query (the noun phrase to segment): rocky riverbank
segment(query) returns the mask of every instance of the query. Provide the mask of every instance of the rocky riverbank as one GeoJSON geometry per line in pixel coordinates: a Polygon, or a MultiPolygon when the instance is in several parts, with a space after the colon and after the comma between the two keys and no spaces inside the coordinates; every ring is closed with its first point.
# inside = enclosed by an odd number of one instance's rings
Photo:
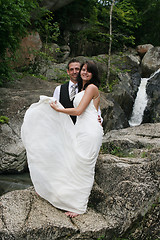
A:
{"type": "Polygon", "coordinates": [[[145,124],[140,126],[118,130],[113,130],[107,133],[104,137],[102,152],[99,157],[96,166],[95,183],[89,201],[89,206],[86,214],[80,215],[74,219],[67,218],[63,211],[57,209],[52,206],[46,201],[37,196],[33,188],[10,192],[2,196],[0,200],[1,205],[0,232],[1,239],[8,240],[13,239],[17,240],[26,239],[43,239],[47,240],[56,239],[56,240],[63,239],[104,239],[108,240],[128,234],[130,228],[129,240],[132,232],[134,239],[146,240],[149,236],[152,239],[158,239],[158,232],[159,224],[156,217],[159,215],[158,202],[159,197],[160,141],[160,123],[156,124],[145,124]],[[144,216],[152,216],[150,225],[144,227],[148,231],[143,231],[137,227],[137,231],[133,227],[134,223],[144,224],[144,216]],[[150,212],[154,212],[153,216],[150,212]]]}

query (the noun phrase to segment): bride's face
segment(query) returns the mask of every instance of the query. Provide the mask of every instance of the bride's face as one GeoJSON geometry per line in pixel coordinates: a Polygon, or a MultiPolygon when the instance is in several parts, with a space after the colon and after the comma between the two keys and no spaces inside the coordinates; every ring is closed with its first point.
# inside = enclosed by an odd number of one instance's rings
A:
{"type": "Polygon", "coordinates": [[[87,82],[88,81],[92,78],[92,73],[90,72],[88,72],[86,63],[82,68],[80,74],[81,77],[83,81],[87,82]]]}

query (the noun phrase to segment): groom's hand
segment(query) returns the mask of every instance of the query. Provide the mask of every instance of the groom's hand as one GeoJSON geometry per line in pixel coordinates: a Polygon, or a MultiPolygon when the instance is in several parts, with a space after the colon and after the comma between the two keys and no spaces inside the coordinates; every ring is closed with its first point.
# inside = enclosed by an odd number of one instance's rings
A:
{"type": "Polygon", "coordinates": [[[102,126],[101,118],[99,114],[98,117],[98,121],[102,126]]]}

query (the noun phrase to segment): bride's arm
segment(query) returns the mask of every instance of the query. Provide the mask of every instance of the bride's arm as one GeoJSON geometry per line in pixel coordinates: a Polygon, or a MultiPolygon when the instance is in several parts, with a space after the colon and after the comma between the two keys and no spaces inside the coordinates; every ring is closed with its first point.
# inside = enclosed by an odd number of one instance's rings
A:
{"type": "Polygon", "coordinates": [[[86,88],[83,98],[82,96],[82,99],[79,104],[76,108],[66,108],[62,109],[58,108],[58,107],[55,102],[54,104],[53,102],[50,104],[52,108],[58,112],[60,112],[70,115],[74,116],[78,116],[81,115],[89,104],[92,99],[99,94],[98,89],[95,85],[92,84],[90,85],[86,88]]]}

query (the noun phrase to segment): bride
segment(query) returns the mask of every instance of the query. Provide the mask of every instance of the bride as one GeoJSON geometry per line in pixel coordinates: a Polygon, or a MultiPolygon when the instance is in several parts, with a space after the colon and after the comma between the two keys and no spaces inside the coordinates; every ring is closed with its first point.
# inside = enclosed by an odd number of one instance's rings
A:
{"type": "Polygon", "coordinates": [[[70,217],[74,217],[78,215],[86,212],[88,200],[94,181],[94,177],[95,165],[102,142],[103,130],[101,125],[98,121],[98,109],[100,102],[100,96],[98,88],[100,83],[98,75],[98,69],[94,62],[88,61],[81,66],[78,78],[78,85],[79,93],[75,95],[74,104],[74,108],[65,108],[57,101],[52,97],[40,96],[40,101],[31,105],[29,109],[26,112],[21,131],[22,140],[26,149],[29,169],[31,178],[36,191],[40,196],[48,201],[55,207],[66,211],[65,214],[70,217]],[[78,116],[77,119],[76,124],[74,125],[69,115],[78,116]]]}

